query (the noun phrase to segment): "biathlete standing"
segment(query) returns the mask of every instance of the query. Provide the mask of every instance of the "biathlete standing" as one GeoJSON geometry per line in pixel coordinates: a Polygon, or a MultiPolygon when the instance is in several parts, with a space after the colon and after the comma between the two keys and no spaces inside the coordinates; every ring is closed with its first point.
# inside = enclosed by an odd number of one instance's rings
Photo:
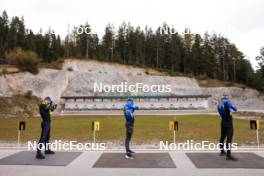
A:
{"type": "Polygon", "coordinates": [[[134,117],[134,112],[139,109],[139,107],[134,105],[134,102],[132,98],[129,98],[124,106],[123,111],[124,111],[124,115],[126,122],[125,121],[126,132],[125,145],[126,153],[125,157],[128,159],[134,159],[132,153],[135,153],[131,150],[130,149],[130,142],[132,137],[134,125],[135,118],[134,117]]]}

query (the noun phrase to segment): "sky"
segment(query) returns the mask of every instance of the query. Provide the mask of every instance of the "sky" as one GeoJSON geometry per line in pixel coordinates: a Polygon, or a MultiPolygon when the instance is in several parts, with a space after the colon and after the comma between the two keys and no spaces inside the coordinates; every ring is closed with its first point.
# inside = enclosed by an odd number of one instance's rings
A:
{"type": "Polygon", "coordinates": [[[185,27],[190,28],[193,33],[198,33],[202,35],[205,32],[213,33],[214,32],[222,35],[226,37],[237,46],[239,50],[243,52],[255,68],[256,64],[255,58],[259,53],[261,46],[264,46],[264,14],[264,0],[0,0],[0,12],[6,10],[9,16],[24,16],[26,27],[32,29],[36,34],[41,27],[45,32],[50,28],[55,30],[56,34],[60,34],[63,38],[67,34],[68,26],[71,30],[75,26],[83,24],[87,21],[91,26],[92,32],[102,35],[107,24],[114,24],[116,30],[122,22],[129,22],[134,26],[140,26],[143,30],[146,25],[155,29],[165,21],[168,25],[174,26],[179,33],[183,33],[185,27]]]}

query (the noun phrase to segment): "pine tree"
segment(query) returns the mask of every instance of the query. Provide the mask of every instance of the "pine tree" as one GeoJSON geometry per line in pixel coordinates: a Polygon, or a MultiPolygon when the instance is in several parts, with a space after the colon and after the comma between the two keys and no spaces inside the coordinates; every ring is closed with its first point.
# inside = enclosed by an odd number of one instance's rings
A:
{"type": "Polygon", "coordinates": [[[171,37],[169,52],[169,63],[168,63],[171,68],[170,67],[171,71],[181,72],[180,71],[180,63],[183,56],[183,52],[182,54],[183,48],[184,46],[183,45],[181,36],[177,33],[175,35],[174,33],[171,37]]]}
{"type": "Polygon", "coordinates": [[[3,11],[2,15],[0,17],[0,58],[4,57],[5,54],[4,54],[7,49],[8,51],[8,44],[7,46],[8,41],[8,37],[7,37],[9,32],[9,28],[8,23],[9,23],[8,16],[6,12],[7,11],[3,11]]]}
{"type": "Polygon", "coordinates": [[[125,60],[126,50],[126,37],[125,39],[126,33],[125,34],[126,30],[126,24],[124,23],[119,27],[117,37],[115,43],[116,56],[115,54],[116,58],[117,56],[117,61],[120,63],[126,64],[125,60]]]}
{"type": "Polygon", "coordinates": [[[8,49],[14,49],[16,47],[20,47],[24,48],[25,46],[25,30],[24,21],[23,17],[20,21],[19,17],[13,17],[10,24],[10,29],[8,33],[8,49]]]}
{"type": "Polygon", "coordinates": [[[103,56],[108,60],[113,61],[114,57],[114,50],[115,40],[115,36],[113,28],[114,27],[110,24],[109,23],[105,29],[105,33],[103,37],[102,45],[103,51],[103,56]]]}
{"type": "Polygon", "coordinates": [[[258,62],[258,70],[261,74],[264,79],[264,47],[261,47],[260,51],[260,55],[256,57],[256,61],[258,62]]]}
{"type": "Polygon", "coordinates": [[[205,62],[204,57],[202,51],[202,39],[200,35],[199,34],[195,34],[194,38],[194,42],[192,46],[191,53],[191,60],[193,61],[191,65],[190,66],[191,69],[195,76],[196,75],[204,74],[206,73],[205,68],[205,62]]]}
{"type": "Polygon", "coordinates": [[[183,41],[184,39],[184,56],[182,57],[181,66],[181,72],[188,73],[192,73],[193,71],[191,67],[192,67],[190,63],[194,63],[193,62],[191,55],[191,50],[193,42],[193,35],[190,30],[191,29],[185,29],[184,34],[183,41]]]}

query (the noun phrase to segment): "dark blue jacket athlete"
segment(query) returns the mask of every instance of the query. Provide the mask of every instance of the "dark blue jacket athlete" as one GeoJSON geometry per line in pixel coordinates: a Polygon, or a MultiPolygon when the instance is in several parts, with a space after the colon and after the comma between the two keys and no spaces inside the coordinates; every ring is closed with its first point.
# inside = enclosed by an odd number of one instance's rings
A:
{"type": "Polygon", "coordinates": [[[124,116],[126,120],[125,126],[126,128],[126,137],[125,142],[126,154],[126,158],[132,158],[134,157],[130,154],[134,152],[130,150],[130,148],[129,144],[132,137],[134,124],[134,112],[139,109],[139,107],[134,105],[133,100],[132,98],[129,98],[124,106],[123,110],[124,112],[124,116]]]}
{"type": "Polygon", "coordinates": [[[54,154],[54,152],[49,149],[47,145],[49,142],[50,136],[51,120],[51,116],[54,110],[56,109],[57,105],[53,103],[50,97],[47,97],[43,100],[42,100],[39,106],[39,112],[41,116],[42,120],[41,127],[41,133],[38,145],[36,158],[38,159],[42,159],[46,158],[42,154],[40,148],[40,147],[44,147],[45,149],[45,154],[54,154]]]}
{"type": "Polygon", "coordinates": [[[221,118],[221,132],[220,143],[220,148],[221,152],[220,155],[223,156],[225,155],[224,145],[224,141],[226,137],[227,138],[226,143],[226,148],[227,152],[226,157],[227,160],[234,160],[236,159],[231,156],[231,147],[233,135],[233,130],[234,132],[233,125],[233,121],[231,113],[231,110],[236,111],[237,111],[237,108],[228,100],[227,96],[222,96],[217,106],[217,109],[221,118]]]}

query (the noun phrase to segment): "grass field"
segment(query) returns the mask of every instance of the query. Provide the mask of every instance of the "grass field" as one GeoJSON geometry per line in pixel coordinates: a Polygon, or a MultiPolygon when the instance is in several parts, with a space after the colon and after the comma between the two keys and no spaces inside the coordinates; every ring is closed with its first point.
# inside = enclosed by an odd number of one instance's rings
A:
{"type": "MultiPolygon", "coordinates": [[[[219,137],[219,129],[220,131],[219,122],[220,120],[218,116],[212,115],[183,115],[181,116],[136,116],[135,127],[134,131],[133,142],[137,144],[144,144],[159,143],[160,140],[172,142],[173,136],[172,132],[168,130],[168,123],[175,118],[179,123],[179,130],[176,135],[177,141],[193,140],[197,142],[205,140],[213,142],[217,142],[219,137]]],[[[67,117],[56,117],[52,119],[52,126],[51,139],[71,140],[75,140],[79,142],[92,141],[92,132],[91,127],[92,121],[100,121],[100,130],[97,134],[97,141],[103,142],[110,141],[119,143],[123,143],[125,134],[124,119],[122,116],[96,116],[92,117],[78,116],[67,117]]],[[[26,119],[18,118],[0,119],[0,141],[13,142],[17,141],[17,124],[19,120],[26,120],[27,123],[26,130],[22,132],[21,136],[22,136],[21,140],[25,142],[29,140],[38,140],[40,133],[40,128],[41,118],[27,118],[26,119]]],[[[235,129],[234,138],[234,142],[241,144],[253,144],[256,140],[256,133],[254,130],[250,130],[248,120],[234,119],[234,125],[235,129]]],[[[264,133],[263,129],[260,129],[260,139],[261,143],[264,143],[264,133]]],[[[261,120],[261,126],[263,126],[264,122],[261,120]]]]}

